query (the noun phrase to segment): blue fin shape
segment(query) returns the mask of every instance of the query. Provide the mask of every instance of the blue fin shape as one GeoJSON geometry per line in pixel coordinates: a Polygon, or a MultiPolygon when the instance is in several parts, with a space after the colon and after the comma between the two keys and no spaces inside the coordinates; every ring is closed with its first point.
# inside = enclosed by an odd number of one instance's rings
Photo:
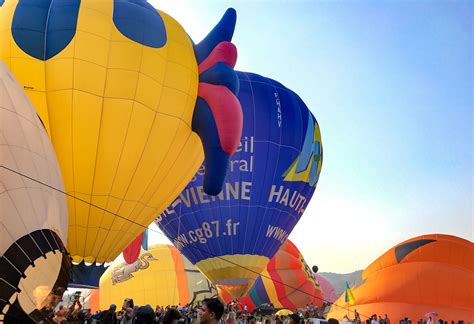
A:
{"type": "Polygon", "coordinates": [[[222,85],[228,88],[233,94],[237,95],[239,90],[239,85],[240,85],[238,77],[234,69],[225,63],[223,62],[217,62],[216,64],[204,72],[199,76],[199,81],[211,84],[218,85],[222,85]]]}
{"type": "Polygon", "coordinates": [[[236,22],[236,12],[234,8],[229,8],[218,23],[204,39],[198,44],[194,46],[195,53],[198,64],[200,64],[212,51],[217,45],[223,41],[231,41],[233,36],[234,31],[236,22]]]}
{"type": "Polygon", "coordinates": [[[4,3],[5,0],[0,0],[0,7],[2,7],[4,3]]]}
{"type": "Polygon", "coordinates": [[[205,172],[203,184],[204,192],[210,195],[216,195],[220,193],[226,176],[229,157],[221,148],[217,125],[211,110],[206,101],[198,96],[195,108],[192,123],[192,130],[197,133],[201,139],[204,148],[205,160],[205,172]]]}
{"type": "Polygon", "coordinates": [[[166,44],[167,40],[166,30],[163,19],[155,8],[145,0],[114,0],[114,6],[113,21],[119,31],[128,38],[143,45],[155,48],[161,48],[166,44]]]}
{"type": "Polygon", "coordinates": [[[309,117],[307,129],[303,146],[302,151],[300,155],[298,163],[296,167],[296,172],[298,173],[303,171],[307,169],[308,165],[309,165],[310,159],[313,153],[313,149],[314,127],[314,122],[312,118],[311,114],[308,114],[308,119],[309,117]]]}
{"type": "Polygon", "coordinates": [[[41,1],[33,0],[20,0],[15,10],[12,23],[12,35],[15,41],[20,48],[29,55],[41,60],[46,60],[51,58],[63,50],[70,42],[73,38],[76,32],[78,14],[81,0],[57,1],[45,0],[41,1]]]}

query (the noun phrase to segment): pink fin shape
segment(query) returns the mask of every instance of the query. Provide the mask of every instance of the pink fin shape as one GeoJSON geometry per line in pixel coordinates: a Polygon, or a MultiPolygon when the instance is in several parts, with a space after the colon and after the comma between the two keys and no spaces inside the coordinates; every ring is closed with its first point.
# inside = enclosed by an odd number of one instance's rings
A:
{"type": "Polygon", "coordinates": [[[243,117],[240,103],[236,96],[226,87],[221,85],[214,85],[206,83],[199,83],[198,95],[206,101],[210,108],[214,117],[218,131],[221,148],[228,156],[232,156],[238,147],[241,138],[243,125],[243,117]]]}
{"type": "Polygon", "coordinates": [[[225,41],[220,43],[216,46],[205,60],[199,65],[198,70],[199,68],[199,75],[213,66],[218,62],[223,62],[232,67],[234,67],[236,63],[237,59],[237,49],[235,45],[230,42],[225,41]]]}

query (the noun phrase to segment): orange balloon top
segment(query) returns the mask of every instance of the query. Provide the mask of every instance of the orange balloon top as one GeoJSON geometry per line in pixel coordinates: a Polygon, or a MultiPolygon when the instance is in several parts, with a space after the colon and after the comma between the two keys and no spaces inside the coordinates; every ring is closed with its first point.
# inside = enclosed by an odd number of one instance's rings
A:
{"type": "Polygon", "coordinates": [[[397,245],[389,250],[369,265],[364,271],[362,276],[364,280],[370,275],[384,268],[392,266],[400,263],[415,262],[438,262],[463,268],[469,271],[474,271],[474,247],[473,243],[467,240],[454,236],[442,234],[430,234],[416,237],[405,241],[397,245]]]}
{"type": "MultiPolygon", "coordinates": [[[[356,304],[348,308],[352,310],[356,309],[359,313],[368,316],[375,314],[388,314],[392,321],[408,317],[416,321],[430,311],[435,311],[442,320],[474,320],[474,243],[458,237],[440,234],[430,234],[413,238],[396,245],[374,261],[366,268],[362,275],[365,282],[358,287],[352,289],[356,304]]],[[[337,306],[347,306],[343,294],[331,309],[329,316],[340,317],[348,313],[347,308],[343,309],[337,306]]]]}

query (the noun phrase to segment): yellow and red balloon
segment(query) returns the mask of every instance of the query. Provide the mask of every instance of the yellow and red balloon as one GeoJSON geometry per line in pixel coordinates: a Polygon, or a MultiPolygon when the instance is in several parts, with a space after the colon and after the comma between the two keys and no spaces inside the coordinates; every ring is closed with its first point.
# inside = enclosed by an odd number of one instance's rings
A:
{"type": "MultiPolygon", "coordinates": [[[[319,283],[316,279],[312,271],[297,248],[290,240],[286,240],[261,274],[257,279],[247,295],[239,299],[239,303],[248,307],[249,311],[262,304],[267,303],[271,303],[278,308],[286,308],[293,311],[299,308],[303,308],[307,305],[312,303],[316,306],[321,307],[324,301],[323,296],[323,292],[319,283]]],[[[219,291],[219,296],[228,302],[234,298],[223,291],[219,291]]]]}

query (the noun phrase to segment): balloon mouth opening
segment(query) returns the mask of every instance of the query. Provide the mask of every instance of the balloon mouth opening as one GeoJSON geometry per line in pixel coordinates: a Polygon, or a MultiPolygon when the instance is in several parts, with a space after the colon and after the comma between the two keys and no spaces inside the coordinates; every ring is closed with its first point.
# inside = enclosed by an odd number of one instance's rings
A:
{"type": "Polygon", "coordinates": [[[255,280],[251,279],[245,279],[246,281],[245,283],[237,284],[215,284],[217,290],[220,296],[223,293],[231,296],[235,299],[237,299],[246,296],[249,291],[253,285],[255,280]]]}
{"type": "Polygon", "coordinates": [[[0,294],[7,303],[0,308],[0,321],[24,322],[32,320],[37,322],[47,319],[53,312],[56,305],[60,302],[61,298],[69,283],[71,268],[71,261],[60,238],[47,228],[31,232],[18,239],[3,255],[15,271],[11,272],[7,271],[0,273],[0,281],[6,282],[0,294]],[[23,262],[26,257],[32,262],[23,262]],[[24,253],[24,251],[30,251],[29,255],[24,253]],[[30,248],[35,245],[37,249],[30,248]]]}

